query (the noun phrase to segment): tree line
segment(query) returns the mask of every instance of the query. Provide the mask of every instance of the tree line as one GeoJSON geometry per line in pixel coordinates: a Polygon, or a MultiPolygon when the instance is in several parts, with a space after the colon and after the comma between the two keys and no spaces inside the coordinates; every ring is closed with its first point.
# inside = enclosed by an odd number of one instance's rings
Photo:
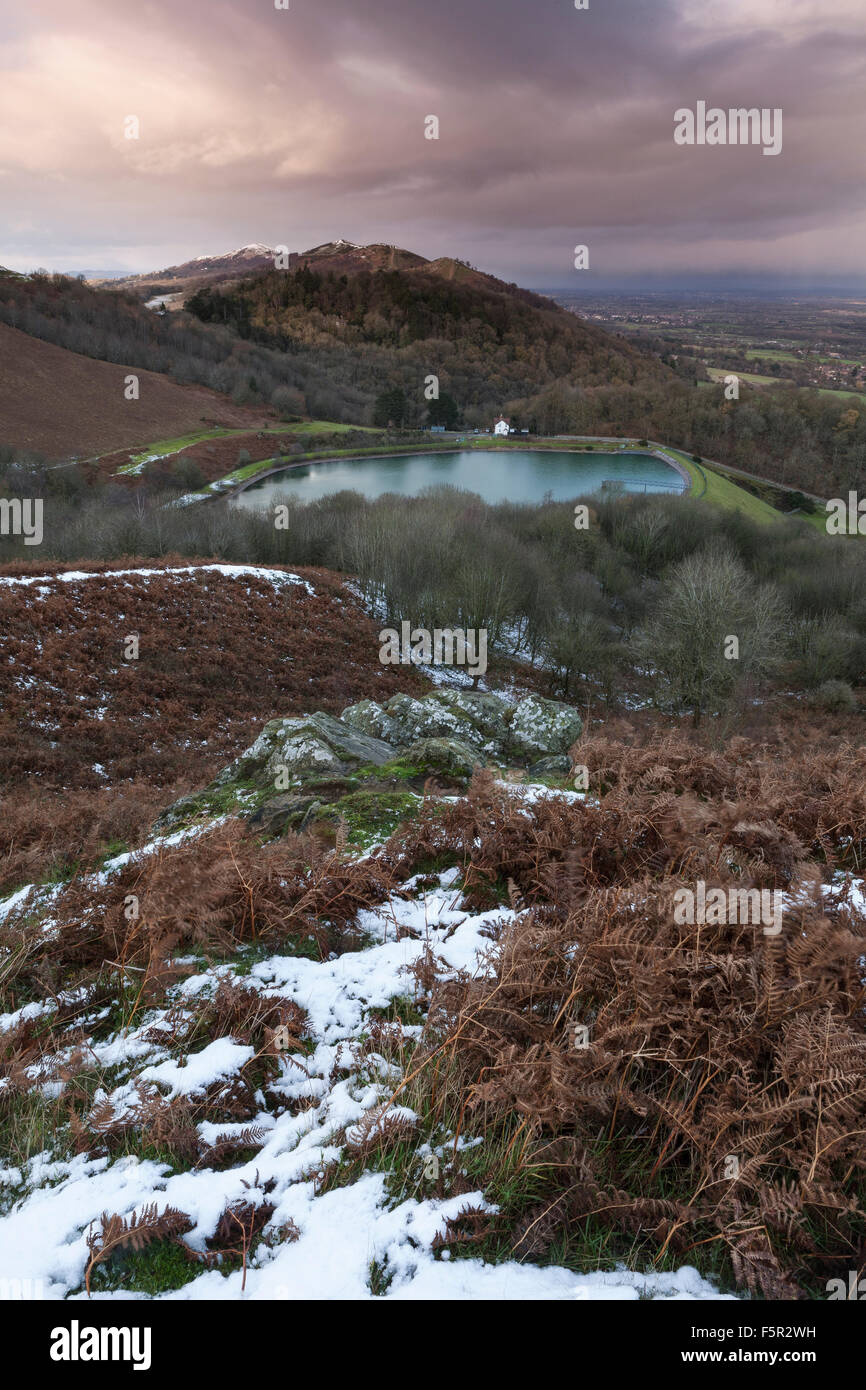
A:
{"type": "Polygon", "coordinates": [[[370,501],[348,490],[308,504],[286,495],[288,525],[277,529],[274,511],[252,511],[223,501],[179,508],[154,484],[133,492],[111,482],[83,488],[74,470],[46,469],[36,461],[8,458],[0,455],[0,495],[44,496],[44,540],[37,554],[18,537],[0,538],[0,560],[83,562],[133,556],[215,558],[233,562],[319,566],[352,575],[369,610],[384,624],[487,629],[490,651],[545,667],[551,692],[569,699],[595,697],[615,708],[641,694],[664,710],[730,716],[779,681],[837,709],[856,708],[854,687],[866,683],[866,548],[856,538],[824,536],[796,519],[768,527],[693,499],[645,496],[588,499],[590,525],[575,529],[573,504],[487,505],[474,494],[443,486],[409,498],[389,494],[370,501]]]}
{"type": "Polygon", "coordinates": [[[306,415],[348,423],[416,429],[434,424],[484,428],[502,410],[533,433],[649,436],[797,489],[827,497],[866,487],[866,411],[853,401],[794,387],[756,390],[741,382],[739,401],[726,401],[723,386],[697,382],[694,364],[663,365],[652,353],[611,335],[532,295],[450,285],[434,276],[396,272],[342,276],[301,271],[264,274],[224,292],[205,289],[189,302],[196,313],[152,314],[133,294],[95,289],[64,276],[0,277],[0,320],[79,353],[166,373],[178,381],[200,383],[231,396],[235,403],[269,407],[282,416],[306,415]],[[424,387],[431,373],[438,377],[439,399],[428,401],[424,387]]]}

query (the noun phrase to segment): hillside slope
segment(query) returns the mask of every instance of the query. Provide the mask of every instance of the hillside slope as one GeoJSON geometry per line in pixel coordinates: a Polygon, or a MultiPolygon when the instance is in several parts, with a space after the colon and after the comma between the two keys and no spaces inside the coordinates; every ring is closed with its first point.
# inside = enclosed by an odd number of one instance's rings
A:
{"type": "Polygon", "coordinates": [[[261,414],[233,405],[228,399],[202,386],[179,384],[165,375],[88,357],[40,339],[0,322],[0,444],[37,451],[51,458],[88,457],[110,450],[145,445],[151,440],[200,430],[208,425],[259,428],[261,414]],[[132,371],[139,377],[139,400],[125,399],[125,377],[132,371]]]}
{"type": "MultiPolygon", "coordinates": [[[[272,723],[235,765],[266,788],[276,755],[292,757],[310,813],[297,831],[265,826],[248,807],[215,806],[84,873],[0,898],[0,1110],[5,1166],[0,1190],[0,1276],[39,1281],[42,1296],[323,1299],[720,1298],[819,1299],[862,1258],[866,1027],[862,1007],[866,912],[863,884],[842,874],[863,852],[865,750],[842,746],[796,751],[737,738],[715,752],[674,733],[638,747],[599,732],[572,748],[590,772],[590,795],[521,778],[519,767],[478,767],[467,787],[420,779],[374,836],[354,841],[347,807],[370,809],[369,785],[395,764],[324,766],[298,726],[326,734],[383,713],[366,699],[337,721],[309,708],[305,719],[272,723]],[[779,934],[757,920],[683,922],[672,908],[694,874],[731,892],[776,893],[782,904],[779,934]],[[330,841],[310,831],[324,780],[349,783],[330,841]],[[117,1240],[122,1220],[152,1239],[117,1240]]],[[[492,696],[459,705],[426,701],[426,718],[451,713],[454,738],[474,737],[478,763],[492,696]]],[[[415,721],[420,701],[390,702],[415,721]]]]}
{"type": "Polygon", "coordinates": [[[271,270],[228,285],[204,287],[188,298],[186,308],[204,323],[231,327],[240,339],[278,348],[292,359],[322,363],[335,383],[343,382],[372,396],[396,387],[404,391],[409,405],[402,423],[413,425],[425,422],[429,397],[424,394],[429,373],[437,376],[441,391],[450,393],[468,423],[489,423],[489,413],[553,387],[570,394],[616,385],[662,389],[677,382],[672,370],[628,343],[562,309],[551,301],[450,259],[391,268],[379,263],[371,270],[359,255],[380,248],[360,248],[344,255],[327,254],[294,270],[271,270]]]}
{"type": "Polygon", "coordinates": [[[273,712],[293,714],[313,701],[332,712],[373,691],[383,698],[416,683],[412,674],[380,665],[375,626],[335,576],[315,569],[296,575],[279,569],[240,565],[193,565],[161,561],[136,568],[87,564],[73,571],[17,565],[0,577],[3,629],[0,639],[0,884],[51,872],[57,861],[85,861],[107,843],[127,840],[150,822],[158,807],[185,790],[190,778],[205,783],[224,759],[235,755],[273,712]],[[124,642],[130,633],[138,636],[138,658],[126,660],[124,642]]]}
{"type": "MultiPolygon", "coordinates": [[[[504,409],[538,432],[561,433],[570,409],[585,413],[587,428],[596,414],[606,433],[635,433],[635,411],[643,420],[648,399],[679,386],[674,370],[630,343],[578,318],[550,301],[447,256],[433,261],[384,243],[361,247],[336,241],[297,255],[288,269],[274,269],[261,247],[174,267],[199,287],[186,299],[186,310],[160,316],[143,302],[156,286],[175,294],[181,281],[157,275],[138,285],[97,288],[67,277],[35,274],[22,280],[0,279],[0,321],[53,344],[97,358],[170,374],[174,380],[204,385],[230,395],[237,404],[352,424],[396,424],[410,429],[434,422],[428,378],[437,377],[446,418],[470,426],[489,426],[491,415],[504,409]],[[396,390],[405,393],[405,409],[377,408],[377,402],[396,390]],[[596,398],[617,391],[620,403],[596,398]],[[209,266],[204,282],[197,265],[209,266]]],[[[176,436],[182,430],[163,422],[135,443],[176,436]]]]}
{"type": "Polygon", "coordinates": [[[151,291],[156,288],[165,288],[167,292],[185,291],[208,282],[246,275],[258,269],[265,269],[273,264],[275,252],[272,248],[256,243],[229,252],[212,255],[201,255],[190,260],[161,270],[110,278],[100,277],[89,281],[92,285],[116,290],[151,291]]]}
{"type": "MultiPolygon", "coordinates": [[[[212,255],[201,255],[165,269],[112,278],[96,278],[89,282],[94,286],[127,291],[152,293],[155,288],[187,294],[208,284],[222,283],[273,269],[277,252],[275,248],[256,243],[228,252],[212,255]]],[[[354,273],[360,270],[409,270],[425,267],[437,269],[450,279],[459,264],[468,274],[470,269],[460,262],[444,260],[431,262],[422,256],[390,244],[378,243],[362,246],[341,238],[301,251],[289,251],[287,269],[294,270],[305,265],[317,269],[328,269],[336,273],[354,273]]]]}

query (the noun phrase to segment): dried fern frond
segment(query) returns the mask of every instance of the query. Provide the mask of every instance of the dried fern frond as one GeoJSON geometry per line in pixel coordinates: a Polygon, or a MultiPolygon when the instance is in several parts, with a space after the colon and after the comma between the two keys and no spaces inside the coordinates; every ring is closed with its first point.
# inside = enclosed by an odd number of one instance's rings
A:
{"type": "Polygon", "coordinates": [[[194,1224],[188,1215],[177,1209],[168,1206],[159,1211],[156,1202],[144,1206],[138,1214],[134,1212],[127,1217],[114,1214],[102,1213],[100,1231],[91,1231],[87,1238],[90,1256],[85,1275],[85,1287],[89,1296],[93,1269],[117,1251],[126,1247],[138,1252],[156,1240],[171,1240],[191,1229],[194,1224]]]}

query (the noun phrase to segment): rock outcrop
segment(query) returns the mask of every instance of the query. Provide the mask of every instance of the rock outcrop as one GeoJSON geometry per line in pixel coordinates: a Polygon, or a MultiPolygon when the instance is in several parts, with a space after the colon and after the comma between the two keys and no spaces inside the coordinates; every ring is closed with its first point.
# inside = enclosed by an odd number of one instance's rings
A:
{"type": "Polygon", "coordinates": [[[174,804],[157,821],[159,832],[207,811],[241,809],[257,829],[276,834],[287,825],[305,825],[324,808],[341,803],[360,789],[385,794],[393,804],[395,788],[405,797],[432,775],[449,784],[466,786],[476,766],[531,768],[533,775],[561,778],[569,772],[568,750],[580,736],[583,721],[572,706],[531,694],[513,704],[495,694],[457,689],[436,689],[419,698],[400,693],[382,704],[366,699],[345,709],[339,718],[320,712],[269,721],[253,743],[202,792],[174,804]]]}

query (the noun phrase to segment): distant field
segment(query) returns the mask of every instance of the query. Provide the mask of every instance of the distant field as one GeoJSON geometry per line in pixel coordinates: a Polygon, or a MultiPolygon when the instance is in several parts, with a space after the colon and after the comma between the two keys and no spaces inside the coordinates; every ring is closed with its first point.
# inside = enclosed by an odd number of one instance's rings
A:
{"type": "Polygon", "coordinates": [[[753,385],[769,385],[780,384],[788,379],[785,378],[740,372],[735,373],[730,369],[708,367],[707,372],[714,381],[722,381],[727,375],[734,374],[741,380],[753,385]]]}
{"type": "Polygon", "coordinates": [[[800,360],[797,355],[790,351],[767,349],[756,349],[750,348],[745,351],[745,356],[751,360],[757,359],[783,361],[796,361],[800,360]]]}
{"type": "Polygon", "coordinates": [[[866,392],[853,391],[830,388],[817,388],[819,393],[823,395],[839,397],[845,399],[854,399],[859,401],[866,402],[866,392]]]}
{"type": "Polygon", "coordinates": [[[833,364],[857,366],[861,365],[862,359],[843,357],[835,357],[825,354],[816,354],[810,353],[802,357],[789,351],[754,348],[750,348],[745,350],[745,354],[750,360],[791,361],[805,363],[817,361],[826,364],[833,364]]]}
{"type": "MultiPolygon", "coordinates": [[[[726,369],[714,367],[707,367],[708,374],[714,382],[720,382],[729,374],[736,374],[741,381],[758,386],[791,384],[791,378],[762,375],[754,373],[736,372],[732,369],[726,369]]],[[[822,395],[866,402],[866,392],[833,388],[817,388],[805,386],[801,389],[815,389],[822,395]]]]}

